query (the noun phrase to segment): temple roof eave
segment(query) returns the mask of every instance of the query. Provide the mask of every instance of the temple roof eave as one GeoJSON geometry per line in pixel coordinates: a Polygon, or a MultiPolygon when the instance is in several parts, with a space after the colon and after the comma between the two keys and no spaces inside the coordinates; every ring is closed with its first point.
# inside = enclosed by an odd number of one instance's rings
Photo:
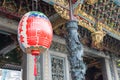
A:
{"type": "MultiPolygon", "coordinates": [[[[0,16],[0,30],[2,30],[10,33],[17,34],[17,32],[18,22],[14,20],[6,18],[7,17],[2,18],[4,17],[0,16]]],[[[120,36],[109,31],[110,30],[104,29],[104,31],[106,31],[108,35],[109,35],[114,38],[118,40],[120,40],[120,36]]],[[[55,21],[53,21],[60,17],[58,14],[54,14],[48,18],[51,20],[49,21],[54,22],[51,24],[54,24],[55,21]]],[[[53,27],[54,27],[55,26],[53,26],[53,27]]]]}

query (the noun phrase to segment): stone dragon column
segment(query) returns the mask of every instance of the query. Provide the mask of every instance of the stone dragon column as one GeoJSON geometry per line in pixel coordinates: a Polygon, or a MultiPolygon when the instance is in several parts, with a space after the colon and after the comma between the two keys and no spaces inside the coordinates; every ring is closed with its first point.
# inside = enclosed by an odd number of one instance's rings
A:
{"type": "Polygon", "coordinates": [[[70,8],[70,22],[69,20],[66,24],[67,33],[68,33],[66,36],[66,40],[68,52],[69,52],[68,57],[70,63],[71,73],[72,80],[85,80],[86,66],[83,60],[83,53],[84,55],[83,50],[84,49],[82,43],[80,41],[80,36],[77,31],[78,29],[78,25],[77,21],[74,20],[72,10],[72,0],[69,0],[70,8]]]}
{"type": "Polygon", "coordinates": [[[80,41],[80,36],[77,31],[78,27],[77,22],[72,20],[67,23],[66,24],[67,31],[68,33],[66,37],[67,48],[69,52],[68,58],[70,63],[71,70],[71,74],[72,80],[85,80],[86,66],[84,62],[83,61],[83,53],[84,55],[83,50],[83,46],[81,42],[80,41]]]}

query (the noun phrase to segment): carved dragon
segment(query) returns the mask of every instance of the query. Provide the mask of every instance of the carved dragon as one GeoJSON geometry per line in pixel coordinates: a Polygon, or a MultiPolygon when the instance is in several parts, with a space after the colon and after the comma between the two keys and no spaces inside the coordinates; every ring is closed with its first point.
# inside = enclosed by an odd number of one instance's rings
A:
{"type": "MultiPolygon", "coordinates": [[[[91,34],[92,38],[93,42],[92,40],[92,46],[98,48],[103,47],[101,46],[100,46],[103,41],[103,39],[105,35],[105,33],[102,29],[103,25],[105,26],[105,25],[99,22],[97,22],[97,24],[96,28],[95,28],[93,23],[90,23],[92,22],[96,22],[94,18],[91,16],[90,16],[86,13],[81,10],[82,4],[81,5],[81,0],[77,0],[77,1],[73,6],[74,13],[74,17],[78,22],[78,24],[86,28],[92,32],[92,36],[91,34]],[[89,21],[84,18],[90,19],[88,20],[92,21],[90,22],[89,21]]],[[[55,0],[57,4],[58,3],[61,5],[55,4],[54,3],[54,7],[57,13],[63,18],[69,20],[70,16],[69,18],[69,3],[65,1],[67,0],[58,0],[60,1],[56,0],[55,0]]],[[[88,0],[88,4],[92,4],[91,5],[97,2],[97,0],[88,0]]]]}

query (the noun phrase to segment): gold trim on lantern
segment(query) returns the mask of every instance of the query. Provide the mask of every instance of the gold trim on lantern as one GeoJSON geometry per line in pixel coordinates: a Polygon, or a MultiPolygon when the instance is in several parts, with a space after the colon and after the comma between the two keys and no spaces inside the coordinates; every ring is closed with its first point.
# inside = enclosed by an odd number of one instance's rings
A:
{"type": "Polygon", "coordinates": [[[41,53],[45,52],[45,51],[48,49],[42,46],[38,47],[31,46],[33,47],[27,47],[25,52],[28,54],[31,54],[32,50],[37,50],[41,53]]]}

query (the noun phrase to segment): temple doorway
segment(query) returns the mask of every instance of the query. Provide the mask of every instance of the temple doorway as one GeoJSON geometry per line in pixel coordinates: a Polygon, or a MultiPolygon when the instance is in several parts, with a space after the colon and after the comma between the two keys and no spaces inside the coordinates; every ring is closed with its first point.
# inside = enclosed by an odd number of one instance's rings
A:
{"type": "Polygon", "coordinates": [[[86,78],[85,80],[103,80],[102,69],[101,58],[90,57],[86,57],[84,58],[87,66],[86,76],[85,74],[86,78]]]}

